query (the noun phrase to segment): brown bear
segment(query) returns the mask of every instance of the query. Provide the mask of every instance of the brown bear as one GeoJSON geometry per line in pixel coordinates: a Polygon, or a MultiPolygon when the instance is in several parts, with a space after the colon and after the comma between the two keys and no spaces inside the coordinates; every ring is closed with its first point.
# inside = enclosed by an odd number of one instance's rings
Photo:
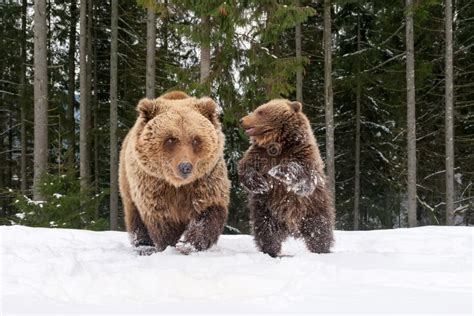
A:
{"type": "Polygon", "coordinates": [[[179,91],[173,91],[153,100],[143,98],[137,105],[138,118],[123,143],[120,158],[119,177],[120,191],[124,207],[126,228],[131,237],[132,244],[140,254],[149,254],[156,251],[162,251],[168,246],[175,246],[183,253],[205,250],[215,244],[227,220],[230,185],[223,156],[224,138],[217,115],[216,103],[208,97],[197,99],[179,91]]]}
{"type": "Polygon", "coordinates": [[[317,253],[328,253],[333,242],[334,211],[326,184],[323,162],[308,120],[303,112],[301,103],[284,99],[276,99],[260,106],[251,113],[240,120],[241,125],[250,139],[251,145],[239,163],[239,179],[249,193],[249,206],[251,213],[251,225],[257,248],[275,258],[280,254],[282,242],[289,236],[299,237],[303,238],[309,251],[317,253]]]}

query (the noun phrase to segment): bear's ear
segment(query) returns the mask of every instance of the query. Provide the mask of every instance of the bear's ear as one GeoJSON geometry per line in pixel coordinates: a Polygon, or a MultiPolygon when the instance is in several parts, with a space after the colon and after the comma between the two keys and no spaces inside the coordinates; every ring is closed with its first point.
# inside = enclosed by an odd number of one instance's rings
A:
{"type": "Polygon", "coordinates": [[[302,109],[302,104],[300,102],[296,101],[292,101],[291,103],[290,101],[290,105],[292,109],[296,112],[300,112],[302,109]]]}
{"type": "Polygon", "coordinates": [[[154,100],[153,100],[145,98],[140,100],[138,104],[136,109],[140,117],[142,117],[145,121],[149,121],[150,120],[155,116],[156,116],[158,108],[154,100]]]}
{"type": "Polygon", "coordinates": [[[216,126],[218,125],[217,110],[217,104],[211,98],[207,97],[204,97],[199,99],[195,105],[195,108],[204,116],[211,121],[212,124],[216,126]]]}

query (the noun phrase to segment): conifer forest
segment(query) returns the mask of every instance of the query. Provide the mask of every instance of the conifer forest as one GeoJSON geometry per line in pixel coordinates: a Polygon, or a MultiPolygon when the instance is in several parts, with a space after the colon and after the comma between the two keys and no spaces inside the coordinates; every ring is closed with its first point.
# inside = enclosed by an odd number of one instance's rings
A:
{"type": "Polygon", "coordinates": [[[239,119],[274,97],[300,101],[309,119],[323,158],[336,210],[336,230],[363,230],[431,225],[473,225],[474,215],[474,0],[407,0],[385,1],[349,0],[241,0],[180,1],[168,0],[0,0],[0,224],[102,230],[124,230],[123,210],[118,192],[118,155],[123,139],[136,120],[138,101],[144,97],[153,98],[175,89],[196,97],[209,96],[219,104],[219,116],[225,137],[225,158],[231,184],[231,200],[225,233],[249,233],[249,215],[246,193],[238,180],[237,165],[250,141],[239,125],[239,119]]]}

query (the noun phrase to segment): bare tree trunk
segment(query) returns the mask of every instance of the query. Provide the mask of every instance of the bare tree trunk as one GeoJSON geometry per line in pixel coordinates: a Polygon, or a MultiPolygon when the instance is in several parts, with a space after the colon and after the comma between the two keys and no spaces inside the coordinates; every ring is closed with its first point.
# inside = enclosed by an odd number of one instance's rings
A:
{"type": "Polygon", "coordinates": [[[446,49],[445,56],[445,122],[446,169],[446,225],[453,225],[454,209],[454,151],[453,104],[453,29],[452,25],[453,21],[452,14],[452,0],[445,0],[445,31],[446,41],[445,45],[446,49]]]}
{"type": "Polygon", "coordinates": [[[90,176],[90,156],[88,142],[88,105],[89,101],[88,88],[87,61],[89,57],[87,54],[87,0],[80,0],[80,76],[80,168],[81,188],[84,192],[87,190],[90,176]]]}
{"type": "MultiPolygon", "coordinates": [[[[354,207],[353,230],[359,230],[360,212],[360,148],[361,124],[361,86],[360,79],[357,80],[356,101],[356,124],[355,147],[355,164],[354,187],[354,207]]],[[[360,51],[361,47],[360,19],[360,12],[358,13],[357,32],[357,51],[360,51]]],[[[357,70],[359,76],[360,74],[360,54],[358,54],[357,65],[357,70]]]]}
{"type": "Polygon", "coordinates": [[[201,18],[201,33],[202,37],[201,44],[201,50],[200,73],[200,83],[205,85],[206,89],[206,93],[210,93],[211,82],[209,82],[210,72],[210,29],[211,31],[209,16],[204,14],[201,18]]]}
{"type": "Polygon", "coordinates": [[[118,154],[117,123],[118,119],[117,108],[117,62],[118,58],[117,53],[118,31],[118,0],[112,0],[111,5],[111,46],[110,69],[110,230],[117,230],[118,226],[118,154]]]}
{"type": "Polygon", "coordinates": [[[329,184],[328,184],[331,196],[333,206],[335,207],[335,172],[334,149],[334,126],[333,103],[332,77],[331,34],[331,0],[324,0],[324,52],[325,74],[325,109],[326,131],[326,158],[327,172],[329,184]]]}
{"type": "Polygon", "coordinates": [[[38,0],[34,2],[34,108],[34,176],[33,195],[35,200],[42,199],[38,190],[41,177],[47,171],[48,161],[48,84],[47,61],[47,36],[46,13],[46,0],[38,0]]]}
{"type": "MultiPolygon", "coordinates": [[[[100,155],[99,137],[98,130],[98,115],[99,111],[98,90],[97,52],[97,45],[93,45],[92,54],[93,58],[93,81],[92,79],[94,93],[92,97],[93,117],[93,124],[95,132],[94,135],[94,182],[95,194],[99,194],[100,188],[100,169],[99,165],[100,163],[99,159],[100,155]]],[[[98,220],[100,216],[100,210],[97,204],[95,211],[95,219],[98,220]]],[[[94,28],[93,36],[90,37],[96,40],[97,36],[97,28],[94,28]]],[[[93,1],[91,1],[91,10],[93,10],[93,1]]],[[[92,13],[91,20],[94,16],[92,13]]]]}
{"type": "MultiPolygon", "coordinates": [[[[87,87],[87,98],[88,102],[87,107],[87,130],[92,131],[93,126],[92,122],[93,106],[93,89],[92,91],[93,83],[93,52],[92,48],[93,38],[92,32],[93,24],[92,26],[93,18],[93,0],[87,0],[87,13],[86,42],[87,56],[86,69],[87,81],[86,79],[87,87]]],[[[87,139],[88,147],[89,157],[91,157],[92,153],[91,147],[92,141],[90,134],[87,139]]],[[[89,174],[91,171],[91,164],[89,159],[89,174]]],[[[89,180],[92,181],[92,174],[89,180]]]]}
{"type": "MultiPolygon", "coordinates": [[[[301,23],[297,23],[295,27],[295,42],[296,58],[300,66],[297,71],[296,76],[296,100],[302,103],[303,101],[303,68],[301,67],[302,59],[302,40],[301,27],[301,23]]],[[[299,0],[296,0],[296,6],[300,6],[299,0]]]]}
{"type": "MultiPolygon", "coordinates": [[[[9,143],[8,150],[8,159],[7,168],[8,174],[7,172],[8,185],[11,189],[12,185],[13,177],[12,178],[13,172],[12,168],[13,162],[13,148],[14,130],[13,125],[14,127],[13,120],[14,113],[11,109],[8,116],[9,117],[8,132],[8,145],[9,143]]],[[[11,198],[7,198],[8,203],[10,199],[11,198]]]]}
{"type": "MultiPolygon", "coordinates": [[[[7,208],[8,202],[6,198],[0,198],[0,216],[4,217],[8,214],[7,208]]],[[[1,135],[0,140],[0,161],[6,161],[7,159],[7,153],[5,149],[3,135],[1,135]]],[[[6,184],[5,173],[3,168],[0,168],[0,188],[5,188],[6,184]]],[[[1,115],[0,116],[0,130],[8,130],[8,127],[5,119],[5,116],[1,115]]],[[[0,99],[2,106],[4,103],[4,95],[0,93],[0,99]]],[[[3,84],[1,82],[0,84],[0,88],[3,88],[3,84]]]]}
{"type": "Polygon", "coordinates": [[[151,5],[147,7],[147,44],[146,67],[146,97],[150,99],[155,99],[155,69],[156,35],[156,21],[155,6],[151,5]]]}
{"type": "Polygon", "coordinates": [[[76,140],[75,133],[75,68],[76,36],[76,27],[77,17],[76,19],[77,9],[76,0],[71,0],[70,9],[70,20],[69,39],[68,62],[68,107],[66,113],[66,117],[69,127],[69,131],[67,132],[68,146],[65,161],[68,170],[74,170],[75,152],[75,144],[76,140]]]}
{"type": "MultiPolygon", "coordinates": [[[[163,21],[162,33],[163,39],[163,50],[165,54],[168,52],[168,17],[166,17],[163,21]]],[[[169,9],[168,0],[164,0],[164,5],[167,11],[169,9]]]]}
{"type": "Polygon", "coordinates": [[[21,183],[21,193],[26,196],[27,186],[27,173],[26,169],[27,159],[27,147],[26,124],[26,113],[27,109],[26,96],[26,47],[26,24],[27,4],[27,0],[22,0],[22,12],[21,21],[22,25],[21,54],[20,77],[20,113],[21,135],[21,159],[20,163],[21,183]]]}
{"type": "Polygon", "coordinates": [[[413,19],[413,0],[406,0],[407,11],[406,18],[406,71],[407,93],[407,130],[408,174],[408,223],[409,227],[413,227],[417,226],[417,202],[416,198],[417,194],[416,181],[417,181],[416,172],[416,118],[415,89],[414,42],[413,19]]]}

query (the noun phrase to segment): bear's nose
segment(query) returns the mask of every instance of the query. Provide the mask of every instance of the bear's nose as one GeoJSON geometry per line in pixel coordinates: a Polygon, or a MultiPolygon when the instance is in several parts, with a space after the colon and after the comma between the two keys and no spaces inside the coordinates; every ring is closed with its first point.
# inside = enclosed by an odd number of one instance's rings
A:
{"type": "Polygon", "coordinates": [[[192,171],[192,164],[187,162],[182,162],[184,163],[179,163],[178,167],[179,171],[183,177],[187,177],[192,171]]]}

